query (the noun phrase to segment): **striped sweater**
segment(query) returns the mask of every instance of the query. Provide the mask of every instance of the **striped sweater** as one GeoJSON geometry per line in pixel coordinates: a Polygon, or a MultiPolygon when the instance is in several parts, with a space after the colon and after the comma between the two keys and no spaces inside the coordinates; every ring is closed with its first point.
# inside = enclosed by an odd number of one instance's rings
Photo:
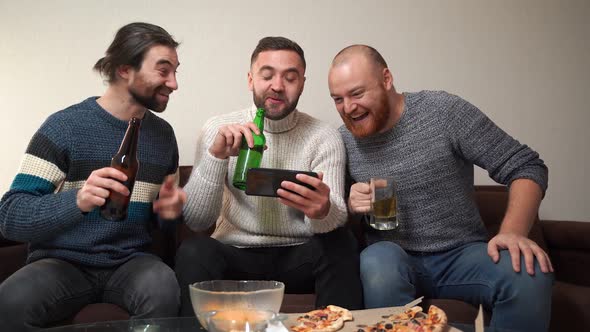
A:
{"type": "Polygon", "coordinates": [[[76,205],[76,194],[92,171],[109,166],[112,157],[118,149],[127,128],[127,122],[118,120],[98,105],[94,96],[82,102],[51,115],[34,135],[30,142],[20,168],[9,190],[0,200],[0,230],[5,238],[29,243],[28,263],[44,258],[51,257],[89,266],[100,267],[116,266],[145,251],[151,242],[150,231],[156,219],[152,211],[152,202],[156,197],[165,176],[176,172],[178,164],[178,150],[173,130],[167,122],[150,112],[146,112],[141,127],[137,154],[140,165],[132,195],[127,219],[119,222],[106,220],[100,217],[98,207],[84,215],[76,205]]]}
{"type": "Polygon", "coordinates": [[[208,151],[220,127],[227,124],[252,122],[257,108],[253,107],[244,110],[222,115],[212,118],[206,123],[198,140],[195,165],[189,181],[184,188],[188,197],[187,203],[184,207],[184,217],[189,227],[195,230],[207,229],[217,221],[217,226],[212,236],[223,243],[239,247],[265,247],[294,245],[306,242],[312,235],[331,231],[345,223],[347,214],[344,198],[345,152],[342,140],[336,129],[306,114],[296,110],[284,119],[278,120],[265,119],[264,132],[268,149],[264,152],[260,167],[323,172],[323,181],[331,188],[330,195],[331,206],[327,216],[319,220],[308,218],[300,211],[282,204],[274,197],[249,196],[231,185],[237,157],[223,160],[213,157],[208,151]]]}
{"type": "Polygon", "coordinates": [[[398,123],[389,131],[365,138],[355,138],[343,125],[340,129],[347,149],[349,173],[355,182],[367,182],[372,176],[385,175],[393,176],[397,183],[399,228],[391,231],[368,230],[369,243],[389,239],[409,251],[433,252],[448,250],[470,242],[487,240],[487,234],[474,199],[473,182],[474,178],[473,167],[477,165],[485,169],[496,182],[508,185],[516,179],[525,178],[533,180],[545,191],[547,187],[547,168],[537,153],[527,146],[520,143],[497,126],[476,107],[457,96],[444,92],[424,91],[416,93],[405,93],[405,109],[398,123]]]}

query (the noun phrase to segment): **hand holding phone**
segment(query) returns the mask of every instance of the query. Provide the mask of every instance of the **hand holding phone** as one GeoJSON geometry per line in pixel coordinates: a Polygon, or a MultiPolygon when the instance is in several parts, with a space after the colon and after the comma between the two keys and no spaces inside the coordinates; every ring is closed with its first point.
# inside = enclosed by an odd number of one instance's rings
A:
{"type": "Polygon", "coordinates": [[[296,174],[304,174],[318,178],[318,174],[314,172],[264,168],[252,168],[248,170],[247,176],[245,193],[248,195],[264,196],[273,197],[278,197],[277,190],[281,188],[281,183],[284,181],[289,181],[306,187],[312,190],[316,189],[312,186],[296,179],[296,174]]]}

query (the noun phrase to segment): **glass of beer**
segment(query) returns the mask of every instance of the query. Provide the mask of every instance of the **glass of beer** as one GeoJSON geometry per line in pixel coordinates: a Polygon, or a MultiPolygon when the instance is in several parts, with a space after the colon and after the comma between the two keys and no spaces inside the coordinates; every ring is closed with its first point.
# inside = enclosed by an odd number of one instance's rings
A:
{"type": "Polygon", "coordinates": [[[371,215],[369,221],[369,225],[375,229],[380,230],[392,230],[398,227],[399,223],[397,212],[397,207],[396,184],[392,177],[383,176],[381,177],[374,177],[370,179],[371,195],[371,215]]]}

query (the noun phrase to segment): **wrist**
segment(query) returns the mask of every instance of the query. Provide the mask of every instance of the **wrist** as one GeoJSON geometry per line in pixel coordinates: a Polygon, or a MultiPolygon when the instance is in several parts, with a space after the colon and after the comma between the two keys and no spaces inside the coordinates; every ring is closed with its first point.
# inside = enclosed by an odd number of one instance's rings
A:
{"type": "Polygon", "coordinates": [[[210,147],[209,152],[213,157],[214,157],[218,159],[222,159],[223,160],[228,158],[228,156],[222,153],[215,151],[211,148],[210,147]]]}

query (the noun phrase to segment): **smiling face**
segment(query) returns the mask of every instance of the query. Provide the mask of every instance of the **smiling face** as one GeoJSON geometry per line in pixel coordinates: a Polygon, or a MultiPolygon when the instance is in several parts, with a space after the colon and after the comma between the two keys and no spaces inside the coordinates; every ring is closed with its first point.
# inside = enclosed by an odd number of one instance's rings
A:
{"type": "Polygon", "coordinates": [[[296,52],[288,50],[270,50],[259,53],[248,74],[248,84],[249,88],[253,93],[254,104],[259,108],[264,108],[266,112],[266,117],[272,120],[280,120],[290,114],[296,107],[300,96],[303,90],[305,79],[305,69],[301,59],[296,52]]]}
{"type": "Polygon", "coordinates": [[[372,63],[365,57],[361,55],[355,55],[333,66],[329,73],[329,90],[338,111],[347,129],[356,137],[367,137],[388,130],[392,126],[390,121],[394,106],[389,96],[393,88],[393,82],[391,74],[387,68],[382,68],[372,63]]]}
{"type": "Polygon", "coordinates": [[[162,112],[166,109],[170,94],[179,87],[176,78],[176,70],[179,65],[177,54],[175,49],[167,46],[157,45],[151,48],[146,54],[139,70],[128,68],[128,75],[127,88],[129,93],[136,102],[146,108],[158,112],[162,112]]]}

